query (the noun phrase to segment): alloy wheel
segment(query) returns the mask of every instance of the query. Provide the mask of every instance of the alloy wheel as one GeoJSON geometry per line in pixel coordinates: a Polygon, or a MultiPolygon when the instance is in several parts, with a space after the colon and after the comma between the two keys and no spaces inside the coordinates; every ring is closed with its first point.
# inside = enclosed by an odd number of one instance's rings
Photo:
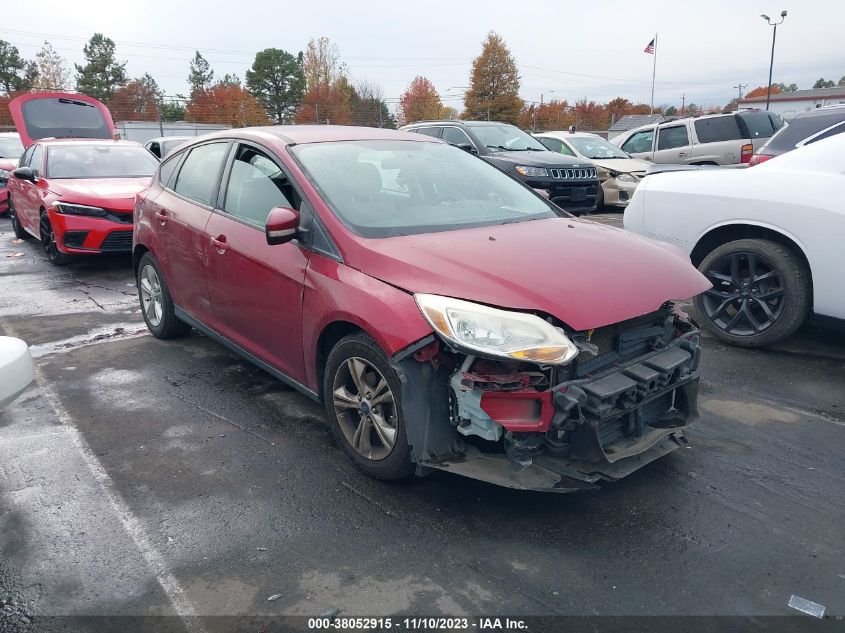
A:
{"type": "Polygon", "coordinates": [[[780,271],[766,258],[758,254],[745,251],[736,251],[725,255],[714,262],[704,274],[715,286],[703,294],[703,306],[710,321],[723,331],[734,336],[754,336],[770,328],[781,317],[787,297],[784,280],[780,271]]]}
{"type": "Polygon", "coordinates": [[[43,213],[41,216],[39,225],[40,231],[40,235],[43,247],[49,259],[53,260],[58,259],[61,255],[56,243],[51,223],[47,214],[43,213]]]}
{"type": "Polygon", "coordinates": [[[140,291],[142,308],[145,316],[151,325],[155,327],[161,323],[163,316],[163,308],[162,287],[157,273],[155,269],[152,265],[147,264],[142,269],[140,275],[140,291]]]}
{"type": "Polygon", "coordinates": [[[394,448],[398,427],[396,401],[387,380],[375,366],[365,359],[358,357],[351,357],[341,364],[336,371],[333,383],[333,404],[340,428],[351,447],[362,456],[369,460],[380,460],[386,458],[394,448]]]}

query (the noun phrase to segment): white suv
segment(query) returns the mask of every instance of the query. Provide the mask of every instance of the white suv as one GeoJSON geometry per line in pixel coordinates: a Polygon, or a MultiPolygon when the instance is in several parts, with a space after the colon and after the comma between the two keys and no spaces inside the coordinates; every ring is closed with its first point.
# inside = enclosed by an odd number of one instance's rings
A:
{"type": "Polygon", "coordinates": [[[611,142],[633,157],[664,164],[721,165],[748,163],[754,153],[785,123],[778,114],[764,111],[741,111],[734,113],[710,115],[675,120],[658,124],[652,124],[633,129],[611,139],[611,142]]]}

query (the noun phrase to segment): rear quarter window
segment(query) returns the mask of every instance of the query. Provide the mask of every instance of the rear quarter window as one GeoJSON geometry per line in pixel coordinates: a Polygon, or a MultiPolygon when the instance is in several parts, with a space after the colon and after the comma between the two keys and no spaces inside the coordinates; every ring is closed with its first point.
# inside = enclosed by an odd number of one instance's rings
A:
{"type": "Polygon", "coordinates": [[[775,115],[771,116],[769,112],[748,112],[735,115],[740,122],[747,129],[743,135],[746,139],[770,138],[783,124],[779,116],[775,115]]]}
{"type": "Polygon", "coordinates": [[[726,116],[695,120],[694,124],[695,130],[699,143],[709,143],[733,140],[739,140],[745,138],[735,117],[732,115],[726,116]]]}
{"type": "Polygon", "coordinates": [[[158,178],[161,185],[166,188],[171,188],[173,175],[174,174],[182,155],[180,154],[166,160],[160,165],[158,178]]]}

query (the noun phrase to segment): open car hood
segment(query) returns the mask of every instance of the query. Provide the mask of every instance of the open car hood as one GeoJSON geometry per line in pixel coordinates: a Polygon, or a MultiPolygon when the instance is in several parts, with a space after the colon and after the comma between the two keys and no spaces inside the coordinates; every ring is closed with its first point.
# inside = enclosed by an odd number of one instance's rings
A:
{"type": "Polygon", "coordinates": [[[104,104],[94,98],[80,94],[53,92],[39,92],[18,96],[9,103],[9,107],[11,115],[24,147],[28,147],[38,140],[46,138],[72,138],[113,139],[115,130],[111,114],[104,104]]]}
{"type": "Polygon", "coordinates": [[[543,312],[556,317],[576,330],[585,330],[619,322],[655,311],[666,301],[688,299],[711,287],[710,282],[696,270],[682,251],[667,244],[652,241],[622,230],[591,222],[567,218],[552,218],[505,225],[361,241],[362,250],[348,262],[369,275],[411,292],[437,294],[468,300],[503,308],[543,312]]]}

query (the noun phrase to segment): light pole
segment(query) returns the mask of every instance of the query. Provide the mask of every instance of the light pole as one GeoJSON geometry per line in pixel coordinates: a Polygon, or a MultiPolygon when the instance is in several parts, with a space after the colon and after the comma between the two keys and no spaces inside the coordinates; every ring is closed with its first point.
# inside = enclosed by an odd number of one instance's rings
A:
{"type": "Polygon", "coordinates": [[[781,19],[777,22],[773,22],[768,15],[761,14],[761,17],[766,20],[769,25],[773,27],[773,33],[771,53],[769,75],[767,87],[767,91],[766,110],[769,111],[771,92],[771,88],[774,56],[776,36],[777,26],[783,23],[787,15],[787,11],[783,10],[780,15],[781,19]]]}

